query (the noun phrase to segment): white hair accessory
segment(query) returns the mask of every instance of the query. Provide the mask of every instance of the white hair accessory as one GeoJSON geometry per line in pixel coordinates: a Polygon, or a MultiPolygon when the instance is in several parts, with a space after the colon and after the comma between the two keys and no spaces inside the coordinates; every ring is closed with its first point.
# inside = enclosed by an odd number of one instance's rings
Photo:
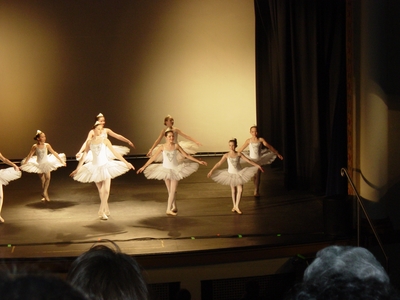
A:
{"type": "Polygon", "coordinates": [[[105,116],[101,113],[99,113],[96,117],[98,118],[103,117],[105,116]]]}
{"type": "Polygon", "coordinates": [[[42,131],[41,130],[37,130],[36,135],[38,135],[42,133],[42,131]]]}

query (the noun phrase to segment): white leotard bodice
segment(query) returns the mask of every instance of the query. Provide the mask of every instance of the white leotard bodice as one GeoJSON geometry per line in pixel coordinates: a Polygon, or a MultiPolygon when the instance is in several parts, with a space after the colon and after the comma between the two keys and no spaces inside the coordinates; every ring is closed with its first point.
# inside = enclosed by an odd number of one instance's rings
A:
{"type": "Polygon", "coordinates": [[[177,150],[167,151],[168,150],[163,150],[163,167],[169,169],[173,169],[178,165],[177,154],[177,150]]]}
{"type": "Polygon", "coordinates": [[[39,163],[45,162],[47,159],[47,153],[48,155],[47,147],[45,144],[43,148],[36,147],[36,151],[37,161],[39,163]]]}
{"type": "Polygon", "coordinates": [[[238,156],[236,157],[229,157],[227,158],[228,166],[228,172],[232,174],[234,174],[238,173],[241,169],[240,161],[240,157],[238,156]]]}
{"type": "Polygon", "coordinates": [[[258,142],[254,143],[250,143],[249,146],[249,151],[250,151],[249,155],[251,159],[259,159],[261,154],[261,142],[258,142]]]}
{"type": "Polygon", "coordinates": [[[90,150],[92,151],[93,155],[93,162],[92,160],[93,165],[100,166],[106,164],[109,160],[107,156],[106,151],[107,146],[102,142],[98,144],[95,144],[91,143],[90,146],[90,150]]]}

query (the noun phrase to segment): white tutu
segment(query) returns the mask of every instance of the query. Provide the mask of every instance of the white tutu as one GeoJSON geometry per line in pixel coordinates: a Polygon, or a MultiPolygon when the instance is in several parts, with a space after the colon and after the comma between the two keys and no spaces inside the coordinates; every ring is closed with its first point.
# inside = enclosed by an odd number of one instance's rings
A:
{"type": "Polygon", "coordinates": [[[180,180],[189,176],[193,173],[197,171],[199,166],[196,162],[186,161],[178,164],[175,168],[171,169],[163,167],[163,165],[158,163],[152,164],[145,169],[144,172],[145,177],[148,179],[165,180],[165,179],[174,180],[180,180]]]}
{"type": "Polygon", "coordinates": [[[0,185],[8,185],[9,182],[20,178],[22,174],[22,172],[21,171],[17,171],[12,167],[8,167],[10,168],[2,169],[0,171],[0,185]]]}
{"type": "MultiPolygon", "coordinates": [[[[126,146],[112,145],[113,149],[122,156],[127,155],[130,151],[131,150],[127,147],[126,146]]],[[[93,160],[93,155],[91,150],[89,150],[85,158],[85,163],[89,162],[93,160]]],[[[115,155],[113,154],[111,150],[107,148],[106,151],[107,157],[110,159],[116,159],[115,155]]],[[[82,154],[78,159],[77,157],[78,162],[82,157],[82,154]]]]}
{"type": "Polygon", "coordinates": [[[267,150],[266,148],[261,150],[261,154],[258,159],[252,158],[250,156],[250,151],[244,151],[243,154],[245,154],[247,158],[251,159],[254,162],[261,166],[264,165],[270,164],[276,159],[277,155],[268,149],[267,150]]]}
{"type": "Polygon", "coordinates": [[[95,165],[91,162],[85,163],[73,177],[74,180],[84,183],[97,182],[102,181],[106,179],[112,179],[121,175],[129,171],[129,169],[124,162],[114,160],[109,160],[106,164],[100,165],[102,166],[95,165]]]}
{"type": "Polygon", "coordinates": [[[232,186],[242,185],[248,182],[256,173],[259,167],[253,166],[250,167],[246,167],[240,170],[236,173],[230,173],[229,174],[228,169],[218,170],[214,171],[211,176],[211,177],[214,181],[223,185],[227,185],[232,186]]]}
{"type": "MultiPolygon", "coordinates": [[[[38,156],[32,156],[25,164],[25,159],[21,162],[21,166],[20,169],[26,172],[33,173],[47,173],[55,170],[59,168],[60,167],[65,166],[52,154],[47,154],[47,159],[45,158],[38,162],[37,157],[38,156]]],[[[64,162],[66,161],[66,157],[64,153],[59,153],[58,155],[64,162]]]]}

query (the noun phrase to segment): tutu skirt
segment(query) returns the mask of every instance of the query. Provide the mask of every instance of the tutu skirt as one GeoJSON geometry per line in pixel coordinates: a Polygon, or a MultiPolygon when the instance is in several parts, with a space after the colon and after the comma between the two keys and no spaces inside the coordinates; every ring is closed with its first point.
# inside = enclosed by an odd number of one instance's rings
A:
{"type": "MultiPolygon", "coordinates": [[[[37,156],[32,156],[25,164],[25,158],[22,162],[20,169],[21,169],[26,172],[33,173],[47,173],[55,170],[59,168],[60,167],[65,166],[52,154],[47,154],[47,159],[43,159],[39,164],[37,161],[37,156]]],[[[64,153],[58,153],[59,157],[65,162],[66,161],[66,157],[64,153]]]]}
{"type": "MultiPolygon", "coordinates": [[[[180,141],[179,143],[178,141],[179,146],[188,154],[192,155],[198,152],[198,148],[197,144],[191,141],[180,141]]],[[[163,160],[162,152],[155,158],[154,162],[162,162],[163,160]]],[[[162,144],[158,144],[153,150],[151,155],[153,156],[158,150],[160,146],[161,148],[162,146],[162,144]]],[[[177,158],[177,160],[181,162],[182,161],[186,158],[179,152],[177,158]]]]}
{"type": "MultiPolygon", "coordinates": [[[[130,151],[131,150],[127,147],[126,146],[112,145],[113,149],[122,156],[127,155],[130,151]]],[[[89,150],[85,158],[85,163],[90,162],[93,160],[93,155],[91,150],[89,150]]],[[[112,160],[112,159],[116,159],[115,155],[107,148],[106,151],[107,157],[112,160]]],[[[81,156],[78,158],[77,159],[78,161],[83,157],[81,156]]]]}
{"type": "Polygon", "coordinates": [[[20,178],[22,174],[22,172],[21,171],[17,171],[12,167],[8,167],[10,168],[2,169],[0,171],[0,185],[8,185],[9,182],[20,178]]]}
{"type": "Polygon", "coordinates": [[[258,159],[254,159],[250,158],[249,153],[250,155],[249,151],[242,152],[246,155],[247,159],[248,158],[254,162],[261,166],[264,165],[271,164],[276,158],[277,157],[275,153],[272,152],[268,149],[263,149],[259,158],[258,159]]]}
{"type": "Polygon", "coordinates": [[[253,166],[250,167],[246,167],[242,169],[236,173],[230,173],[229,174],[228,169],[218,170],[214,171],[212,175],[211,174],[211,179],[220,184],[225,185],[233,186],[242,185],[248,182],[256,173],[259,167],[253,166]]]}
{"type": "Polygon", "coordinates": [[[189,176],[193,173],[197,171],[199,166],[196,162],[186,161],[178,164],[174,169],[170,169],[163,167],[163,165],[158,163],[149,165],[144,171],[144,174],[147,179],[166,180],[166,179],[171,180],[180,180],[189,176]]]}
{"type": "Polygon", "coordinates": [[[95,165],[91,162],[85,163],[73,177],[74,180],[84,183],[96,182],[100,182],[107,179],[112,179],[121,175],[129,171],[129,169],[124,162],[114,160],[109,160],[106,164],[100,165],[102,166],[95,165]]]}

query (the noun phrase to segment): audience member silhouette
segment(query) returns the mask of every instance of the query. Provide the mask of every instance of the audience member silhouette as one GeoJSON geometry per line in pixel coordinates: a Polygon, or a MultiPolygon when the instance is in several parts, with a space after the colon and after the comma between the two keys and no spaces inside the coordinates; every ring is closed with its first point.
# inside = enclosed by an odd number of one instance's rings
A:
{"type": "Polygon", "coordinates": [[[188,289],[183,288],[181,289],[180,289],[176,295],[175,300],[191,300],[191,294],[188,289]]]}
{"type": "Polygon", "coordinates": [[[383,299],[399,299],[399,295],[392,285],[386,272],[382,266],[368,250],[360,247],[340,246],[330,246],[318,252],[316,258],[307,268],[304,273],[303,282],[295,288],[294,295],[290,296],[289,299],[303,300],[304,299],[326,300],[333,299],[372,299],[376,300],[383,299]]]}
{"type": "Polygon", "coordinates": [[[142,275],[142,271],[136,260],[132,257],[121,252],[118,246],[115,244],[116,249],[115,251],[104,245],[95,245],[88,251],[80,255],[72,264],[67,276],[67,280],[75,287],[82,291],[89,299],[94,300],[123,300],[148,300],[148,292],[147,285],[142,275]]]}

